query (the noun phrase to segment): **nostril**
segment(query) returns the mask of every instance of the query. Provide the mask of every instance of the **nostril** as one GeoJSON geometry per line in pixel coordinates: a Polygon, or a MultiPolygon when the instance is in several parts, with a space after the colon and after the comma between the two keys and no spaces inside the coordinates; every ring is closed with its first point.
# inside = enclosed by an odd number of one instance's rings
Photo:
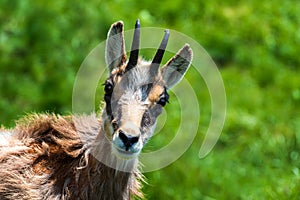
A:
{"type": "Polygon", "coordinates": [[[121,130],[119,130],[119,137],[125,146],[127,151],[128,151],[129,148],[134,144],[138,142],[139,138],[138,136],[133,136],[127,135],[121,130]]]}
{"type": "Polygon", "coordinates": [[[131,144],[137,143],[139,139],[139,137],[131,137],[130,140],[131,144]]]}
{"type": "Polygon", "coordinates": [[[128,140],[128,139],[125,133],[121,130],[119,130],[119,135],[120,139],[124,142],[122,143],[126,143],[128,140]]]}

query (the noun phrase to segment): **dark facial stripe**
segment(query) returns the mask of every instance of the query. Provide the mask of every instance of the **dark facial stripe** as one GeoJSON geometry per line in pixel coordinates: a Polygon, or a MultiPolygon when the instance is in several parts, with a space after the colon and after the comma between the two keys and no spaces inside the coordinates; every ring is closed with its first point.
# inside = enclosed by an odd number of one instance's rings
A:
{"type": "Polygon", "coordinates": [[[154,84],[151,83],[144,85],[141,87],[142,97],[142,101],[145,101],[146,100],[151,89],[153,85],[154,84]]]}
{"type": "Polygon", "coordinates": [[[114,85],[111,79],[108,79],[104,84],[105,88],[104,89],[105,93],[104,95],[104,99],[106,103],[106,112],[108,116],[109,116],[111,121],[113,120],[112,110],[111,105],[111,97],[113,92],[114,86],[114,85]]]}
{"type": "Polygon", "coordinates": [[[141,122],[141,128],[147,127],[153,124],[152,119],[151,121],[151,117],[149,111],[146,110],[143,115],[141,122]]]}

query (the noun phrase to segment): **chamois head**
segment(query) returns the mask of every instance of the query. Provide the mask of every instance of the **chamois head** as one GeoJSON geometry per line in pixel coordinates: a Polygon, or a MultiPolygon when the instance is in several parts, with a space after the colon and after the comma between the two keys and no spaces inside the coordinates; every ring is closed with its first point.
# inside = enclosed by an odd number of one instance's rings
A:
{"type": "Polygon", "coordinates": [[[140,28],[140,21],[136,20],[134,35],[129,59],[127,60],[124,43],[123,22],[120,21],[113,24],[109,31],[106,46],[106,61],[109,71],[109,76],[104,85],[104,89],[105,93],[104,98],[106,105],[103,114],[103,126],[105,130],[107,138],[111,141],[113,154],[120,158],[127,159],[135,158],[140,152],[145,144],[153,134],[156,124],[156,119],[161,113],[163,108],[168,101],[169,97],[167,90],[169,89],[181,80],[191,63],[192,57],[192,51],[189,45],[186,44],[182,49],[161,68],[159,68],[169,37],[169,32],[167,29],[160,46],[151,62],[146,62],[139,58],[140,28]]]}

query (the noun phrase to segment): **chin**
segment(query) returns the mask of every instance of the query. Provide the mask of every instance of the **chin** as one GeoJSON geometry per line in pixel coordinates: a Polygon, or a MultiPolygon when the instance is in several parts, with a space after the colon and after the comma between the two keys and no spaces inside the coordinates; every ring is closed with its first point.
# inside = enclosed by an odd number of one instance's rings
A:
{"type": "Polygon", "coordinates": [[[136,152],[132,152],[121,150],[116,147],[113,146],[112,148],[112,152],[117,158],[125,160],[129,160],[136,159],[138,156],[140,152],[141,151],[136,152]]]}

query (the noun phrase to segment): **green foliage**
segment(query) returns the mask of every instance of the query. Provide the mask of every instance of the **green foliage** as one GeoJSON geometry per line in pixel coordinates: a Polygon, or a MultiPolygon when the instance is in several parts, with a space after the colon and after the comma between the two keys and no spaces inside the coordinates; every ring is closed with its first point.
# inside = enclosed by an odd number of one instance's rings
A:
{"type": "MultiPolygon", "coordinates": [[[[225,85],[227,97],[227,117],[224,130],[216,147],[209,156],[201,160],[197,157],[210,117],[210,97],[202,80],[198,80],[192,68],[187,75],[195,90],[201,106],[201,118],[199,132],[191,148],[177,161],[164,169],[146,174],[149,184],[145,186],[144,191],[148,199],[298,199],[300,195],[299,189],[300,181],[300,118],[299,114],[300,100],[300,55],[300,1],[263,0],[237,1],[227,0],[222,2],[212,1],[184,1],[180,0],[152,1],[119,0],[107,1],[72,1],[0,0],[0,123],[11,128],[16,120],[27,112],[43,112],[47,111],[65,114],[71,112],[72,88],[76,73],[86,55],[99,43],[105,39],[110,24],[118,20],[124,20],[125,29],[130,29],[136,18],[140,18],[143,26],[155,26],[166,27],[185,33],[203,45],[219,66],[225,85]]],[[[168,117],[167,121],[168,131],[173,133],[178,124],[177,102],[172,102],[167,108],[168,117]]],[[[174,135],[161,134],[154,137],[147,148],[164,146],[174,135]]]]}

